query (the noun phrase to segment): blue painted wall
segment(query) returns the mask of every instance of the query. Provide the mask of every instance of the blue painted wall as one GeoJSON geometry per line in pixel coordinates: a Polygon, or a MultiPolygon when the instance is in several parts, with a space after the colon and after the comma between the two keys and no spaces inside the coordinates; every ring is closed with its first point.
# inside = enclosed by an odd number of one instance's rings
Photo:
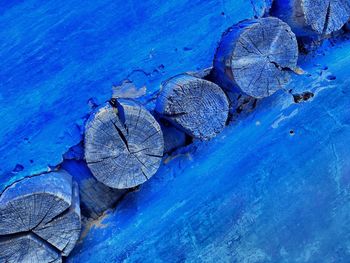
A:
{"type": "Polygon", "coordinates": [[[119,0],[80,1],[76,0],[62,1],[18,0],[2,3],[0,7],[0,111],[1,122],[0,129],[0,172],[1,176],[0,189],[6,184],[25,175],[47,171],[49,166],[54,166],[61,162],[63,153],[81,140],[84,119],[91,110],[90,104],[104,102],[112,95],[112,85],[117,85],[128,78],[139,88],[146,86],[147,92],[146,100],[153,93],[159,89],[160,82],[178,73],[210,67],[217,42],[222,32],[231,25],[241,20],[262,15],[265,10],[265,3],[261,0],[248,1],[242,0],[207,0],[147,1],[119,0]]]}
{"type": "Polygon", "coordinates": [[[291,95],[281,92],[260,102],[252,114],[236,123],[232,123],[221,135],[207,143],[196,143],[190,147],[189,152],[171,160],[167,160],[158,173],[137,192],[127,196],[116,209],[95,223],[67,262],[338,262],[349,262],[350,254],[350,107],[350,81],[347,74],[350,64],[350,41],[346,40],[329,49],[325,46],[316,58],[310,57],[302,58],[301,65],[306,75],[296,77],[289,87],[295,91],[308,90],[315,94],[315,98],[296,105],[291,95]]]}
{"type": "MultiPolygon", "coordinates": [[[[318,57],[303,57],[300,64],[307,74],[295,78],[289,87],[298,91],[309,90],[315,93],[315,97],[305,103],[294,104],[291,96],[282,92],[260,102],[252,114],[231,125],[218,137],[207,143],[194,143],[186,153],[165,160],[159,172],[137,192],[128,195],[115,210],[110,212],[92,225],[90,231],[84,230],[83,239],[67,262],[328,262],[348,262],[350,257],[350,162],[349,158],[350,126],[348,69],[350,65],[350,41],[344,41],[331,48],[323,47],[318,57]]],[[[210,67],[218,39],[225,29],[238,21],[263,14],[266,5],[261,1],[229,0],[187,1],[106,1],[58,1],[18,0],[2,3],[0,7],[0,86],[0,158],[0,189],[20,177],[43,171],[61,162],[63,153],[81,140],[84,120],[94,103],[102,103],[110,97],[112,85],[118,85],[128,77],[139,89],[146,85],[147,93],[143,101],[147,101],[165,79],[182,72],[210,67]]]]}

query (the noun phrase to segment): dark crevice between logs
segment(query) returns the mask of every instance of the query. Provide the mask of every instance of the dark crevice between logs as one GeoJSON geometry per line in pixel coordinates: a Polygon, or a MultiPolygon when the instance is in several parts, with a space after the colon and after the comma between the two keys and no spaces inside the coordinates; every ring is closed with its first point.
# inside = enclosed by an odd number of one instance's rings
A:
{"type": "MultiPolygon", "coordinates": [[[[245,95],[239,91],[234,92],[230,92],[223,88],[222,89],[229,100],[229,114],[228,118],[226,122],[226,126],[230,125],[229,124],[247,116],[254,111],[258,104],[261,99],[258,99],[245,95]]],[[[205,70],[205,74],[201,75],[202,78],[206,80],[214,83],[220,86],[216,78],[214,69],[210,68],[205,70]]]]}
{"type": "Polygon", "coordinates": [[[314,97],[314,93],[307,91],[308,92],[304,92],[300,94],[292,94],[293,98],[295,103],[299,103],[307,101],[312,98],[314,97]]]}
{"type": "MultiPolygon", "coordinates": [[[[141,186],[139,185],[140,186],[136,186],[132,188],[126,189],[128,190],[117,199],[119,200],[116,200],[113,204],[110,209],[113,211],[115,211],[120,203],[126,198],[126,196],[130,194],[131,193],[139,191],[141,186]]],[[[102,214],[101,215],[102,217],[102,214]]]]}
{"type": "MultiPolygon", "coordinates": [[[[167,120],[163,118],[157,112],[153,112],[153,114],[156,119],[160,125],[163,133],[164,141],[165,144],[164,155],[163,157],[171,156],[172,154],[178,150],[187,146],[193,143],[193,138],[180,130],[167,120]],[[168,137],[172,135],[172,134],[179,140],[175,142],[174,143],[173,137],[168,137]],[[171,144],[170,146],[167,144],[171,144]]],[[[172,115],[168,117],[175,116],[173,115],[172,115]]]]}
{"type": "Polygon", "coordinates": [[[319,38],[304,36],[306,37],[299,37],[297,38],[298,44],[298,48],[300,53],[306,55],[315,51],[316,51],[318,46],[321,45],[322,41],[318,39],[319,38]]]}
{"type": "Polygon", "coordinates": [[[331,46],[329,47],[333,47],[340,41],[345,41],[349,40],[349,35],[350,31],[344,26],[343,28],[338,31],[334,32],[333,31],[330,35],[322,36],[299,36],[297,39],[298,43],[298,47],[300,54],[305,55],[317,55],[321,51],[324,55],[324,50],[321,50],[320,47],[325,44],[331,46]]]}

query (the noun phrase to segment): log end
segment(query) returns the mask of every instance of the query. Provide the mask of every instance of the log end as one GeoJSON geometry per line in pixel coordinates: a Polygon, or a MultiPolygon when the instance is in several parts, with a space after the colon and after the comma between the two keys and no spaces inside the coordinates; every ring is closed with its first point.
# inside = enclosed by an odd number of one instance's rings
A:
{"type": "Polygon", "coordinates": [[[275,0],[272,7],[271,14],[281,19],[290,25],[293,31],[298,36],[304,36],[317,35],[323,37],[341,29],[350,19],[350,2],[347,0],[321,0],[317,1],[311,0],[275,0]]]}
{"type": "Polygon", "coordinates": [[[63,171],[59,171],[25,178],[15,183],[4,190],[0,197],[0,262],[32,262],[33,258],[41,262],[61,262],[61,256],[66,256],[70,253],[78,239],[80,234],[81,222],[80,211],[79,192],[77,184],[72,182],[72,177],[63,171]]]}
{"type": "Polygon", "coordinates": [[[298,57],[298,46],[296,38],[289,26],[278,18],[270,17],[248,21],[244,21],[234,26],[224,33],[215,55],[214,62],[214,75],[216,82],[229,90],[234,90],[242,92],[247,95],[256,98],[263,98],[271,95],[280,89],[283,89],[289,81],[291,72],[296,68],[298,57]]]}
{"type": "Polygon", "coordinates": [[[85,142],[85,158],[89,168],[97,180],[112,188],[123,189],[134,187],[143,183],[155,174],[160,165],[164,149],[164,142],[162,132],[160,126],[153,116],[144,108],[137,103],[130,100],[121,99],[119,100],[114,100],[112,104],[107,104],[100,108],[91,116],[86,125],[85,142]]]}
{"type": "Polygon", "coordinates": [[[156,110],[160,116],[170,122],[178,128],[193,137],[203,140],[207,140],[213,138],[224,129],[228,116],[228,100],[225,94],[219,86],[211,82],[185,74],[181,74],[170,79],[164,83],[156,104],[156,110]]]}

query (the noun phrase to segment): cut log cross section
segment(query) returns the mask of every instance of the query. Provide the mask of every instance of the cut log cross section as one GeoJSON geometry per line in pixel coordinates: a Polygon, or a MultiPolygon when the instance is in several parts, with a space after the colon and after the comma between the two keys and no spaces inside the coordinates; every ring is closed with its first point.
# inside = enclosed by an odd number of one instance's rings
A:
{"type": "Polygon", "coordinates": [[[181,74],[170,79],[163,84],[162,90],[157,100],[156,109],[160,116],[168,121],[191,136],[199,139],[206,140],[210,139],[218,134],[224,129],[228,116],[228,111],[229,105],[227,97],[221,88],[215,84],[211,82],[185,74],[181,74]]]}
{"type": "Polygon", "coordinates": [[[225,32],[218,47],[214,60],[214,75],[216,82],[224,88],[230,90],[237,89],[247,95],[256,98],[263,98],[271,95],[278,90],[284,88],[289,81],[290,77],[290,72],[296,69],[298,54],[298,47],[296,37],[288,25],[277,18],[270,18],[265,18],[248,21],[244,21],[234,26],[225,32]]]}
{"type": "Polygon", "coordinates": [[[109,104],[99,109],[91,116],[86,125],[85,142],[85,157],[89,168],[97,180],[112,188],[124,189],[134,187],[143,183],[155,174],[159,167],[163,155],[164,147],[163,135],[160,126],[154,118],[145,108],[133,101],[124,99],[115,101],[114,105],[109,104]]]}
{"type": "Polygon", "coordinates": [[[272,10],[272,14],[277,17],[278,17],[290,25],[295,33],[300,36],[308,35],[312,32],[319,35],[326,35],[338,30],[350,19],[350,0],[275,0],[272,10]]]}
{"type": "Polygon", "coordinates": [[[79,200],[79,191],[77,185],[72,182],[71,176],[66,173],[61,171],[26,178],[13,184],[2,193],[0,199],[0,262],[61,262],[61,256],[67,256],[75,246],[80,234],[81,224],[79,200]]]}

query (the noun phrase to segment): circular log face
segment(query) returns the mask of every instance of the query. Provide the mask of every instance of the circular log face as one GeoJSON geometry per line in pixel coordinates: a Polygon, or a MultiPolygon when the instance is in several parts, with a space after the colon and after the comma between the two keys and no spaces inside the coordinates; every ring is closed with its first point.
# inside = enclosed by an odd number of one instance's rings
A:
{"type": "Polygon", "coordinates": [[[127,100],[119,100],[113,107],[109,104],[99,109],[91,116],[86,125],[85,142],[85,157],[88,165],[91,171],[97,180],[110,187],[121,189],[134,187],[143,183],[156,173],[160,165],[164,148],[163,136],[159,125],[152,115],[145,109],[134,102],[127,100]]]}
{"type": "Polygon", "coordinates": [[[27,262],[39,262],[37,263],[46,262],[51,262],[55,263],[62,262],[60,253],[59,253],[53,248],[49,245],[43,242],[36,236],[32,234],[26,234],[19,236],[12,236],[5,238],[0,238],[0,262],[12,263],[27,262]]]}
{"type": "Polygon", "coordinates": [[[311,34],[326,35],[338,30],[350,19],[350,0],[275,0],[272,9],[272,15],[278,17],[290,25],[293,31],[299,36],[306,36],[311,34]]]}
{"type": "Polygon", "coordinates": [[[63,256],[68,256],[73,249],[80,236],[81,224],[80,208],[79,195],[79,189],[77,183],[74,182],[72,192],[72,201],[71,205],[68,210],[64,212],[59,216],[54,218],[50,221],[46,223],[43,222],[33,229],[33,233],[45,240],[49,243],[56,248],[61,251],[63,256]]]}
{"type": "Polygon", "coordinates": [[[329,34],[340,29],[350,18],[350,0],[302,0],[301,3],[301,7],[305,16],[305,21],[307,25],[311,26],[311,28],[319,34],[329,34]]]}
{"type": "Polygon", "coordinates": [[[180,129],[192,136],[204,140],[208,140],[216,135],[224,129],[228,115],[228,100],[221,88],[214,83],[188,75],[182,74],[184,75],[179,75],[167,81],[164,85],[157,101],[156,110],[163,118],[168,120],[180,129]]]}
{"type": "Polygon", "coordinates": [[[26,178],[13,184],[2,193],[0,197],[0,262],[33,262],[29,259],[33,259],[36,262],[61,262],[61,255],[67,256],[73,248],[80,235],[81,224],[78,186],[74,183],[72,188],[72,178],[66,172],[53,172],[51,173],[26,178]]]}
{"type": "Polygon", "coordinates": [[[1,194],[0,199],[0,235],[11,234],[21,232],[30,231],[36,227],[41,223],[49,222],[50,220],[70,207],[72,195],[72,179],[67,173],[51,173],[48,174],[26,178],[12,185],[1,194]]]}
{"type": "Polygon", "coordinates": [[[215,75],[218,82],[226,88],[231,90],[237,87],[244,93],[255,98],[262,98],[271,95],[279,89],[283,88],[288,82],[290,78],[290,72],[296,68],[298,56],[298,47],[295,35],[287,24],[276,18],[263,18],[250,21],[245,21],[233,27],[223,35],[221,42],[217,50],[214,61],[215,75]]]}

